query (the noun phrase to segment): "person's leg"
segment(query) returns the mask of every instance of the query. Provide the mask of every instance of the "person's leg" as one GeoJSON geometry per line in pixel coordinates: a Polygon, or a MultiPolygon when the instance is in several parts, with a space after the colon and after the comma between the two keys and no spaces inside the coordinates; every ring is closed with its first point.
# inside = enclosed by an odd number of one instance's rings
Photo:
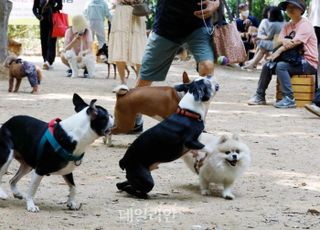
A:
{"type": "MultiPolygon", "coordinates": [[[[144,52],[144,55],[142,60],[142,64],[138,72],[140,74],[136,82],[136,87],[142,87],[151,85],[153,81],[161,81],[165,80],[165,79],[176,53],[180,46],[180,44],[171,41],[163,37],[156,34],[156,33],[152,32],[149,36],[148,43],[144,52]]],[[[143,123],[142,114],[137,114],[134,128],[131,133],[141,132],[143,129],[143,123]]]]}
{"type": "Polygon", "coordinates": [[[56,55],[56,44],[57,38],[53,37],[52,36],[52,31],[53,25],[52,20],[52,16],[50,13],[47,18],[46,16],[46,36],[45,34],[47,41],[47,45],[46,62],[47,60],[50,66],[53,64],[53,63],[55,59],[56,55]]]}
{"type": "Polygon", "coordinates": [[[104,26],[104,22],[102,21],[103,22],[99,21],[96,21],[95,24],[95,31],[99,46],[99,49],[101,49],[106,42],[104,26]]]}
{"type": "Polygon", "coordinates": [[[185,42],[187,43],[191,53],[192,53],[195,59],[198,64],[198,71],[200,76],[214,75],[214,62],[213,64],[214,56],[213,51],[212,38],[207,32],[206,28],[204,27],[203,27],[196,30],[186,38],[185,42]]]}
{"type": "Polygon", "coordinates": [[[258,86],[255,95],[250,98],[248,102],[248,105],[264,105],[266,104],[265,95],[267,93],[265,93],[271,80],[273,71],[268,62],[263,66],[258,83],[258,86]]]}
{"type": "Polygon", "coordinates": [[[64,56],[67,61],[68,61],[68,65],[69,65],[72,71],[72,76],[70,77],[78,77],[78,66],[77,57],[74,51],[75,50],[68,50],[66,51],[64,56]]]}
{"type": "Polygon", "coordinates": [[[48,35],[47,23],[46,25],[47,21],[44,19],[40,21],[40,35],[41,45],[41,49],[43,60],[45,63],[47,60],[47,53],[48,47],[47,41],[48,43],[48,38],[47,33],[48,35]]]}
{"type": "Polygon", "coordinates": [[[304,74],[314,74],[316,73],[316,69],[310,65],[307,61],[303,60],[301,65],[293,65],[289,63],[283,62],[281,62],[277,63],[276,71],[277,77],[279,81],[283,97],[282,100],[274,104],[275,108],[291,108],[296,106],[292,87],[291,82],[291,76],[295,74],[297,75],[304,74]]]}
{"type": "Polygon", "coordinates": [[[268,63],[264,65],[262,69],[258,83],[258,88],[257,86],[256,94],[257,94],[262,97],[265,98],[265,93],[272,78],[272,75],[273,73],[268,64],[268,63]]]}
{"type": "Polygon", "coordinates": [[[259,50],[258,48],[253,58],[249,61],[248,62],[244,67],[243,65],[243,69],[251,69],[256,67],[259,62],[260,62],[263,57],[267,52],[265,49],[260,48],[259,50]]]}
{"type": "Polygon", "coordinates": [[[146,86],[150,86],[152,83],[152,81],[164,81],[168,72],[175,55],[180,45],[169,40],[152,32],[149,37],[147,45],[143,56],[142,63],[140,71],[140,75],[137,81],[136,87],[146,86]]]}
{"type": "Polygon", "coordinates": [[[117,69],[120,77],[120,83],[122,84],[126,84],[126,82],[127,84],[125,75],[126,73],[125,74],[126,67],[126,63],[124,62],[116,62],[117,69]]]}

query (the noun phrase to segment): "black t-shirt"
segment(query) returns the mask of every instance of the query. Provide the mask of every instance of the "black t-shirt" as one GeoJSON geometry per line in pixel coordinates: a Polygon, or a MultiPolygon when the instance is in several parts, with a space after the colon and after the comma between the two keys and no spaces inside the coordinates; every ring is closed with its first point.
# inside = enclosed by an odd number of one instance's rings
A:
{"type": "MultiPolygon", "coordinates": [[[[201,9],[201,6],[196,3],[202,2],[199,0],[158,0],[157,5],[155,19],[154,27],[153,28],[154,32],[172,41],[176,41],[187,36],[197,29],[205,26],[203,20],[198,18],[194,15],[194,11],[201,9]]],[[[210,19],[206,19],[206,24],[211,28],[210,19]]]]}

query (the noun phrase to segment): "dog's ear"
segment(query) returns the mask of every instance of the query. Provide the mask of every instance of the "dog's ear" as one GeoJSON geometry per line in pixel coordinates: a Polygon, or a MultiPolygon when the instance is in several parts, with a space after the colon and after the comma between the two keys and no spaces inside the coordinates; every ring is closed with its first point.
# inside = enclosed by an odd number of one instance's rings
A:
{"type": "Polygon", "coordinates": [[[228,139],[228,136],[224,135],[222,135],[219,140],[219,144],[225,143],[228,139]]]}
{"type": "Polygon", "coordinates": [[[96,99],[92,99],[94,100],[91,100],[89,107],[87,111],[87,113],[90,117],[91,120],[95,120],[98,114],[98,111],[95,105],[95,104],[97,100],[96,99]]]}
{"type": "Polygon", "coordinates": [[[232,137],[233,140],[239,141],[240,140],[240,136],[237,134],[233,134],[232,137]]]}
{"type": "Polygon", "coordinates": [[[184,71],[182,77],[183,81],[181,81],[185,84],[190,83],[190,79],[186,71],[184,71]]]}
{"type": "Polygon", "coordinates": [[[187,93],[189,89],[189,84],[177,84],[179,85],[175,85],[174,87],[177,92],[183,92],[187,93]]]}
{"type": "Polygon", "coordinates": [[[83,109],[89,105],[86,103],[85,102],[78,94],[74,93],[73,98],[73,103],[75,107],[75,111],[78,112],[79,112],[83,109]]]}

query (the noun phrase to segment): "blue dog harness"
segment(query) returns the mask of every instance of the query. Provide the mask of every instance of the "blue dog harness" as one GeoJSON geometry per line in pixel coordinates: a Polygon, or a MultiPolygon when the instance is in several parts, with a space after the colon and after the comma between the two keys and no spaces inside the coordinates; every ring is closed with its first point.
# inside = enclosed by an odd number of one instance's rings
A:
{"type": "Polygon", "coordinates": [[[37,161],[39,161],[40,160],[42,156],[45,143],[48,141],[54,150],[55,154],[56,153],[65,160],[68,161],[74,161],[77,166],[79,166],[84,155],[84,153],[83,153],[79,156],[75,156],[71,153],[65,150],[56,140],[53,135],[54,124],[61,121],[61,119],[57,118],[49,122],[48,128],[47,129],[43,135],[38,146],[37,151],[37,161]]]}

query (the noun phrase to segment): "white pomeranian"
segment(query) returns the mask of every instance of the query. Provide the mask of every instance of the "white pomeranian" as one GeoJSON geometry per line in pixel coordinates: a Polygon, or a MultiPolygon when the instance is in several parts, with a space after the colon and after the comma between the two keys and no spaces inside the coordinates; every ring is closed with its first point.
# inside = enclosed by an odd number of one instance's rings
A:
{"type": "Polygon", "coordinates": [[[219,137],[208,133],[202,133],[199,138],[199,141],[205,145],[206,152],[191,150],[182,157],[185,162],[192,171],[199,174],[201,195],[210,195],[209,184],[212,183],[223,185],[222,197],[226,199],[234,199],[235,197],[232,192],[232,186],[235,180],[247,169],[251,162],[250,151],[249,147],[242,141],[238,135],[227,136],[225,135],[219,137]]]}

